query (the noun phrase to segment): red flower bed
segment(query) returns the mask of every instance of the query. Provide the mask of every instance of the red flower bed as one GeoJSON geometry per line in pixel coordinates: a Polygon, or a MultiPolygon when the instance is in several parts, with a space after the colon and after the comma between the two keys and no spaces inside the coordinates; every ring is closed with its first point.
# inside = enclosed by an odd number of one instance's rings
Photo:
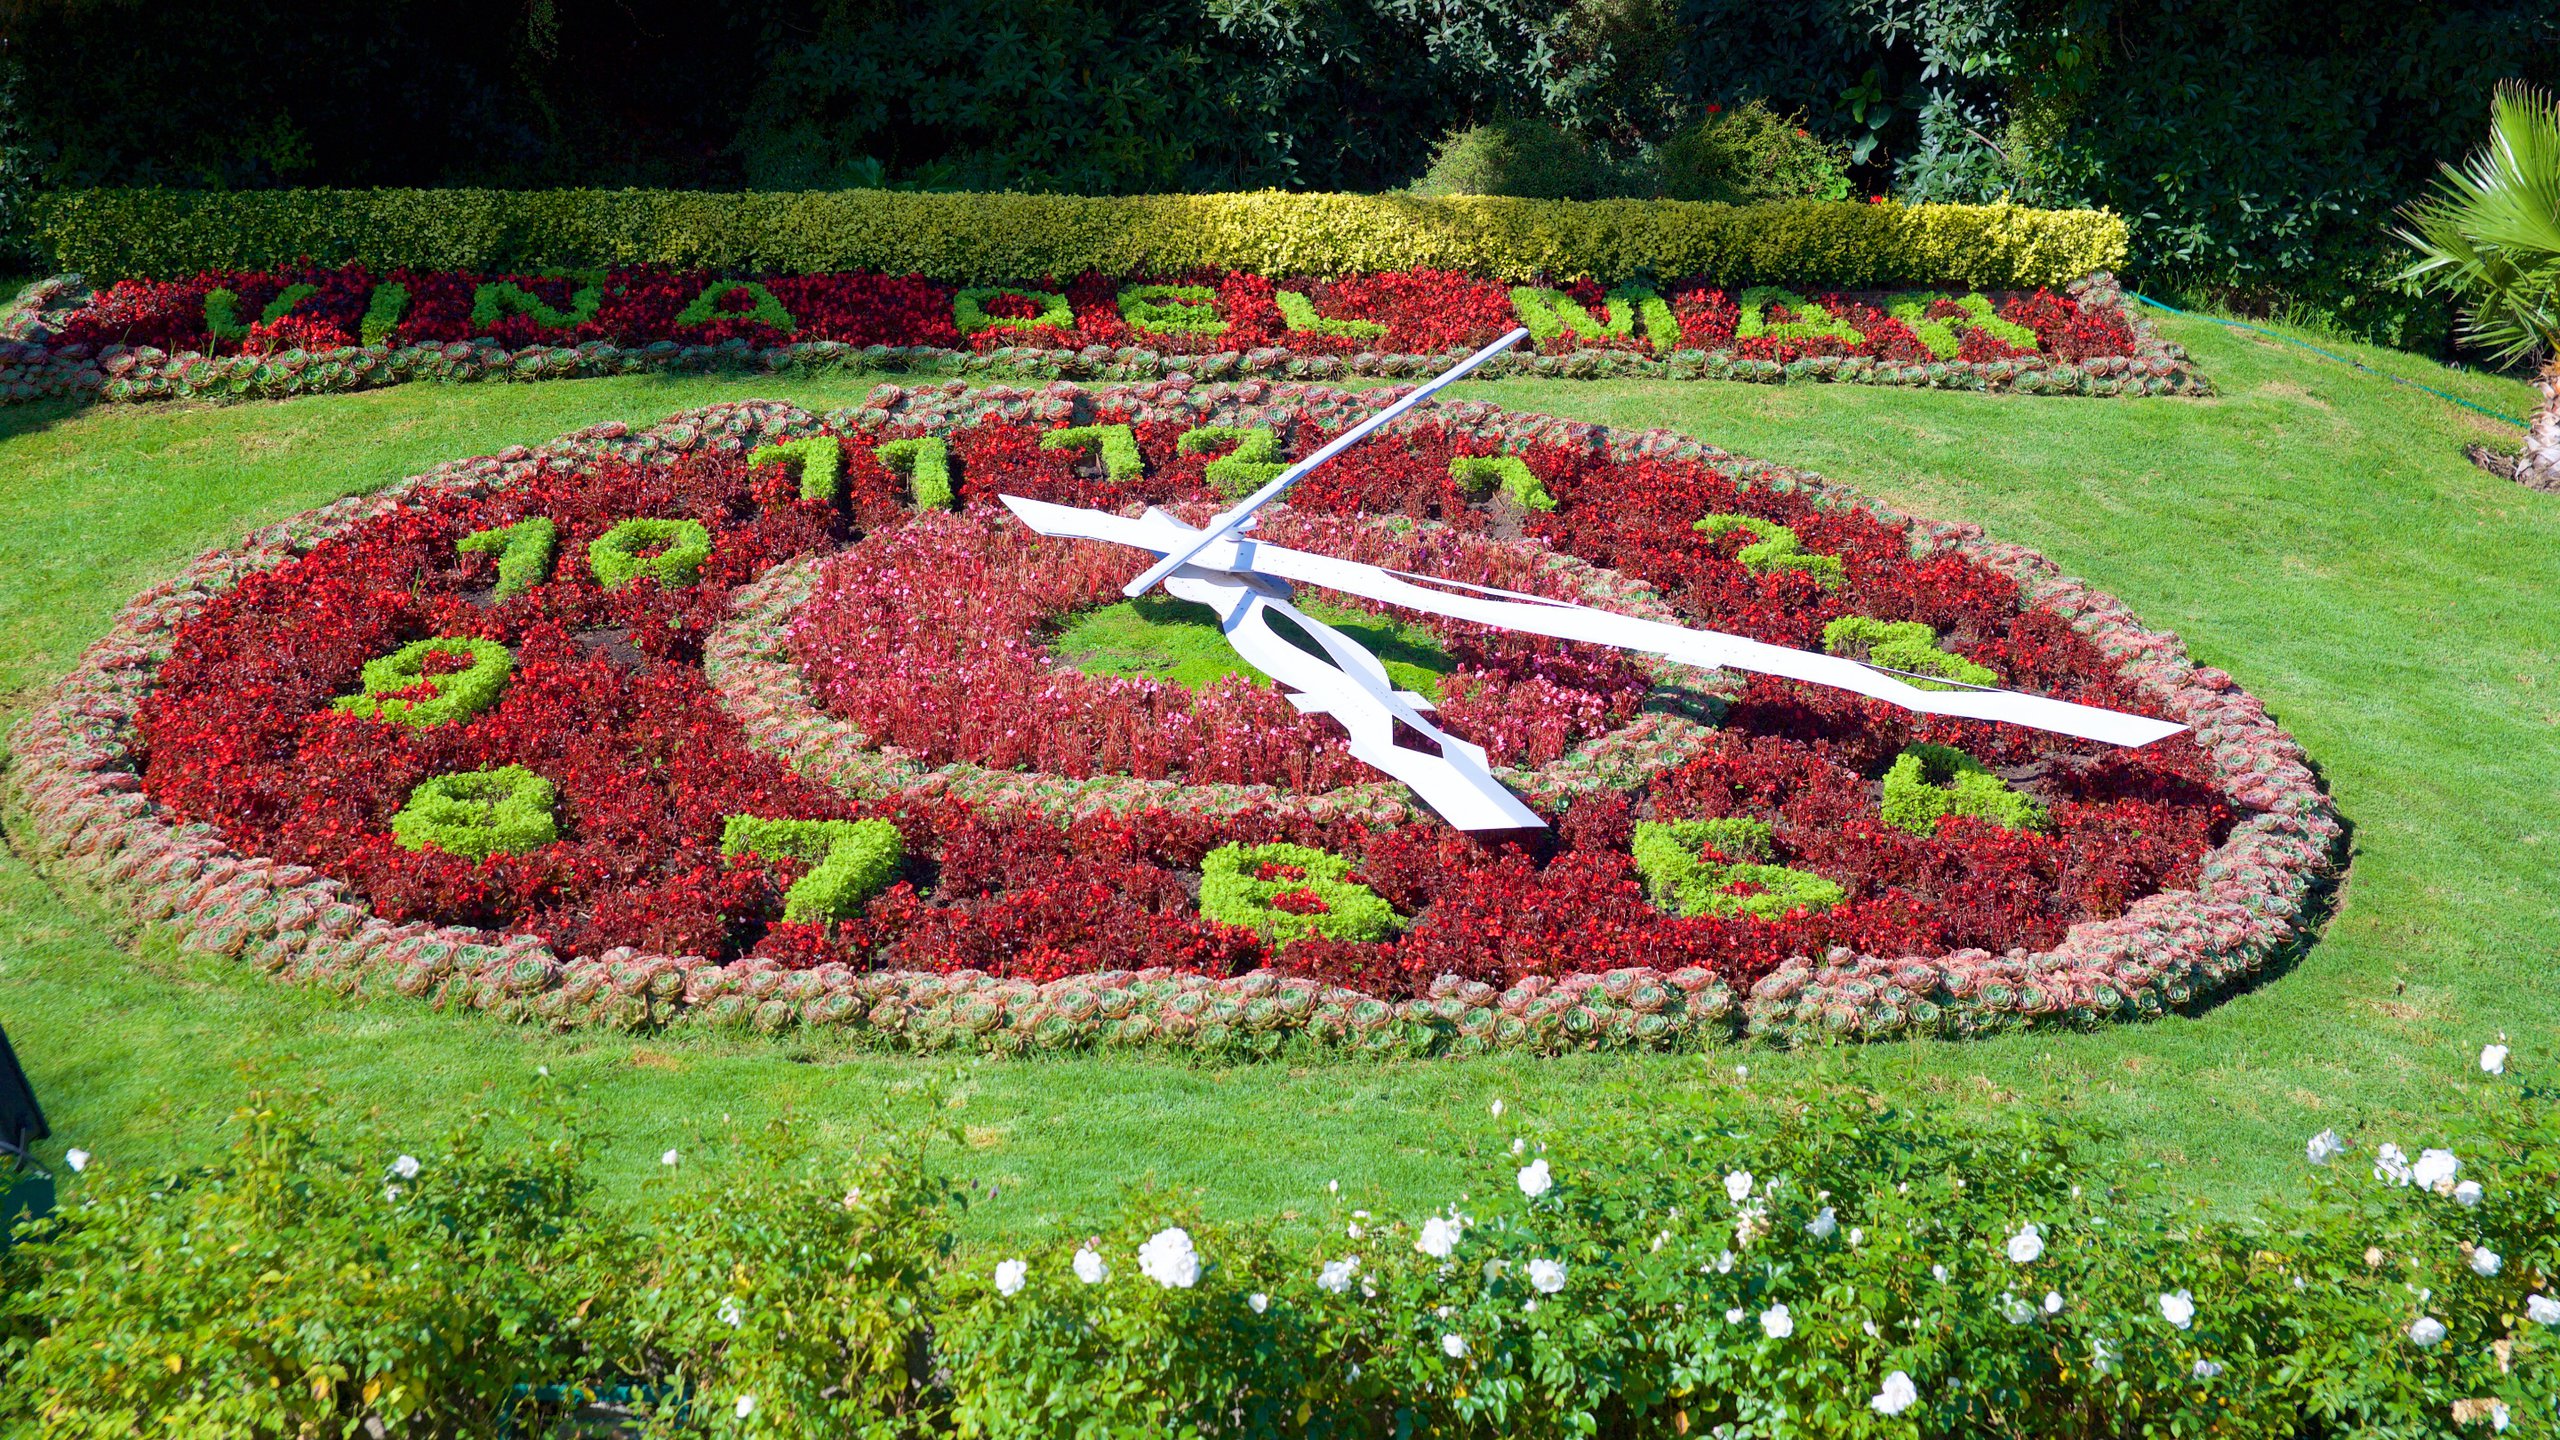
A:
{"type": "MultiPolygon", "coordinates": [[[[617,267],[585,276],[396,271],[380,274],[352,266],[269,272],[210,272],[182,281],[120,281],[72,314],[56,337],[62,344],[143,346],[208,354],[356,344],[378,286],[398,285],[407,295],[387,343],[407,346],[493,338],[509,349],[605,342],[624,347],[742,341],[760,347],[814,341],[981,352],[1014,345],[1056,350],[1134,347],[1185,355],[1281,348],[1308,355],[1435,355],[1488,343],[1520,321],[1509,283],[1422,269],[1324,279],[1216,272],[1157,277],[1045,276],[981,304],[1000,325],[963,335],[956,322],[959,285],[865,272],[758,277],[791,322],[787,328],[757,320],[752,292],[728,290],[698,319],[686,313],[721,275],[651,266],[617,267]],[[1129,286],[1160,283],[1206,286],[1220,331],[1141,329],[1124,318],[1119,296],[1129,286]],[[282,316],[245,339],[218,339],[207,328],[205,298],[218,287],[235,293],[238,321],[250,325],[292,283],[317,287],[282,316]],[[1382,333],[1346,335],[1291,329],[1277,298],[1282,289],[1303,295],[1322,319],[1383,327],[1382,333]],[[474,317],[482,286],[509,284],[570,323],[553,325],[505,304],[474,317]],[[1072,324],[1030,325],[1040,309],[1025,292],[1064,295],[1072,324]],[[594,312],[581,320],[573,300],[590,283],[597,288],[594,312]]],[[[1649,356],[1671,347],[1783,362],[1814,355],[1868,356],[1909,364],[1934,360],[1909,326],[1878,309],[1879,296],[1824,293],[1808,297],[1848,322],[1863,338],[1736,339],[1740,308],[1725,289],[1693,278],[1660,287],[1679,332],[1668,348],[1645,334],[1561,334],[1542,343],[1550,355],[1609,350],[1649,356]]],[[[2066,361],[2135,356],[2139,338],[2119,308],[2042,291],[2000,298],[1999,316],[2034,331],[2036,347],[2024,350],[1974,327],[1951,305],[1930,311],[1930,318],[1955,320],[1965,363],[2035,356],[2066,361]]],[[[1572,280],[1557,287],[1596,317],[1607,317],[1606,286],[1572,280]]]]}
{"type": "MultiPolygon", "coordinates": [[[[1738,689],[1718,731],[1648,783],[1555,806],[1552,846],[1486,846],[1433,822],[1376,829],[1297,811],[1204,816],[1149,809],[1073,821],[931,798],[859,800],[807,778],[753,744],[700,666],[703,642],[739,588],[795,555],[843,551],[800,632],[814,686],[863,726],[939,759],[1325,788],[1371,778],[1338,754],[1329,727],[1241,684],[1199,705],[1142,684],[1061,683],[1036,651],[1043,621],[1111,596],[1138,558],[1083,545],[1030,548],[990,504],[1002,492],[1102,506],[1213,504],[1199,457],[1175,450],[1184,425],[1104,409],[1099,422],[1134,420],[1146,474],[1117,484],[1037,442],[1046,424],[1001,416],[948,430],[964,513],[917,517],[869,447],[905,430],[846,414],[842,497],[803,500],[791,475],[729,454],[547,466],[495,492],[430,490],[222,593],[183,626],[139,717],[142,791],[174,818],[210,823],[235,850],[297,863],[347,882],[382,916],[538,935],[562,957],[634,950],[893,971],[976,971],[1031,980],[1159,965],[1223,976],[1269,965],[1394,996],[1420,993],[1445,974],[1494,984],[1622,967],[1702,968],[1744,987],[1789,960],[1842,946],[1884,956],[2041,948],[2158,890],[2186,886],[2234,816],[2188,737],[2125,753],[2016,729],[1914,717],[1832,692],[1760,679],[1738,689]],[[1201,857],[1221,843],[1287,840],[1345,854],[1406,927],[1378,944],[1306,939],[1275,954],[1259,936],[1202,919],[1194,901],[1201,857]],[[1776,920],[1672,916],[1649,902],[1628,850],[1636,822],[1732,815],[1773,825],[1778,861],[1838,883],[1843,904],[1776,920]],[[782,922],[782,895],[806,863],[724,858],[725,817],[894,819],[907,843],[904,876],[855,919],[824,925],[782,922]],[[427,777],[508,764],[528,767],[557,787],[557,842],[479,863],[393,843],[388,820],[427,777]],[[511,647],[516,668],[497,703],[469,720],[420,729],[334,711],[365,662],[428,635],[483,637],[511,647]],[[1921,739],[1964,747],[2047,806],[2050,829],[2030,833],[1954,817],[1926,837],[1881,822],[1876,779],[1906,744],[1921,739]],[[694,583],[600,589],[584,559],[594,537],[628,517],[696,520],[714,541],[694,583]],[[495,602],[496,556],[456,550],[464,535],[538,516],[558,525],[558,562],[548,582],[495,602]],[[1181,739],[1180,714],[1214,742],[1181,739]]],[[[1947,553],[1914,560],[1907,531],[1864,510],[1826,508],[1699,460],[1617,460],[1584,444],[1515,446],[1558,503],[1524,521],[1531,538],[1650,583],[1695,622],[1787,645],[1817,646],[1826,621],[1849,613],[1931,624],[1945,646],[2029,689],[2131,710],[2149,707],[2085,639],[1988,566],[1947,553]],[[1845,584],[1746,569],[1734,556],[1750,535],[1698,536],[1690,522],[1723,511],[1792,526],[1807,550],[1841,557],[1845,584]]],[[[1428,423],[1352,451],[1293,495],[1298,542],[1486,583],[1566,593],[1499,536],[1524,522],[1459,493],[1448,461],[1493,448],[1479,435],[1428,423]],[[1442,522],[1436,539],[1398,539],[1378,516],[1442,522]]],[[[1618,655],[1451,626],[1447,641],[1472,678],[1446,708],[1452,727],[1525,765],[1628,719],[1646,684],[1618,655]]],[[[1335,430],[1278,416],[1287,450],[1303,455],[1335,430]]]]}

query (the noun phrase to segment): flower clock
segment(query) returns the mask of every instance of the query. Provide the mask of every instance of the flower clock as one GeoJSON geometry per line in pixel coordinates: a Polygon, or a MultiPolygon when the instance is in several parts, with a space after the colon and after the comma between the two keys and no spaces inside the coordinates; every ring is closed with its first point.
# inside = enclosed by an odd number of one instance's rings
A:
{"type": "Polygon", "coordinates": [[[1409,611],[1304,584],[1292,603],[1361,651],[1537,823],[1504,831],[1458,829],[1356,753],[1342,723],[1229,651],[1205,605],[1120,591],[1153,557],[1118,544],[1034,533],[999,497],[1196,525],[1375,409],[1333,390],[1170,381],[1132,387],[883,389],[828,416],[752,401],[454,464],[260,532],[144,595],[18,730],[1,793],[13,831],[56,879],[279,978],[555,1025],[807,1027],[898,1048],[1172,1047],[1240,1057],[1303,1049],[1395,1055],[1943,1033],[2137,1018],[2199,1003],[2281,962],[2304,939],[2338,852],[2339,827],[2296,747],[2234,683],[2036,556],[1666,432],[1627,433],[1469,404],[1423,406],[1314,473],[1261,515],[1256,541],[1415,576],[1878,664],[1924,687],[1992,686],[2187,727],[2136,749],[1885,704],[1842,690],[1409,611]]]}

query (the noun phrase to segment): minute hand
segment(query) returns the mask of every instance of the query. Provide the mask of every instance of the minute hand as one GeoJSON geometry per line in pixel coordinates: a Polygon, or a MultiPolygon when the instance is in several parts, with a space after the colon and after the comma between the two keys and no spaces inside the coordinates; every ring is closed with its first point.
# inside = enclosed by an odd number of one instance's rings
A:
{"type": "Polygon", "coordinates": [[[1524,327],[1515,329],[1442,374],[1431,379],[1287,469],[1234,506],[1214,516],[1198,534],[1125,585],[1124,595],[1134,598],[1145,593],[1213,543],[1221,539],[1324,462],[1530,334],[1524,327]]]}

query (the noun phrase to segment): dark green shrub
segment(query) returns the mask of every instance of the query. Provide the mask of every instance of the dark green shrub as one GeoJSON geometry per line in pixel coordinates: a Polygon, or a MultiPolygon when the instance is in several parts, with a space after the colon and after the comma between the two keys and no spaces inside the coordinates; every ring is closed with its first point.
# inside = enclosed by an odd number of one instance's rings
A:
{"type": "Polygon", "coordinates": [[[1413,194],[1425,196],[1484,195],[1557,200],[1590,200],[1623,193],[1622,178],[1606,156],[1551,124],[1535,119],[1508,119],[1470,127],[1445,136],[1425,174],[1412,187],[1413,194]]]}
{"type": "Polygon", "coordinates": [[[532,1423],[530,1391],[635,1370],[642,1359],[622,1307],[643,1251],[629,1225],[596,1202],[586,1132],[563,1112],[540,1110],[530,1131],[502,1129],[485,1113],[472,1114],[434,1141],[392,1134],[302,1094],[254,1091],[228,1121],[233,1141],[221,1162],[180,1172],[128,1172],[98,1163],[80,1177],[77,1203],[23,1231],[24,1242],[0,1256],[0,1430],[54,1436],[204,1435],[293,1437],[379,1433],[402,1435],[495,1434],[504,1422],[532,1423]]]}
{"type": "Polygon", "coordinates": [[[1716,113],[1678,132],[1657,147],[1651,162],[1657,193],[1668,199],[1739,204],[1792,199],[1841,200],[1851,196],[1846,148],[1813,136],[1801,118],[1778,114],[1764,102],[1755,99],[1732,110],[1716,113]]]}

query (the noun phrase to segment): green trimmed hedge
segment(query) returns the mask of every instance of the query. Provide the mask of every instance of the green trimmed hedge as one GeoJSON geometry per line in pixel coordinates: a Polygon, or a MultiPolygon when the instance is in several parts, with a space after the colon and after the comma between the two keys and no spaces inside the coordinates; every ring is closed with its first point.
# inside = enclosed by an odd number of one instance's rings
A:
{"type": "Polygon", "coordinates": [[[645,574],[654,575],[663,587],[672,588],[692,584],[712,551],[708,529],[696,520],[636,518],[617,523],[590,543],[588,554],[591,569],[602,588],[615,589],[645,574]],[[650,546],[662,547],[655,554],[642,553],[650,546]]]}
{"type": "Polygon", "coordinates": [[[786,891],[784,918],[793,923],[814,923],[858,917],[865,903],[895,882],[904,860],[903,838],[894,824],[886,820],[828,821],[772,819],[735,815],[726,817],[721,844],[723,854],[732,858],[751,853],[774,858],[798,858],[814,865],[786,891]]]}
{"type": "Polygon", "coordinates": [[[883,192],[382,190],[71,190],[40,195],[29,209],[36,240],[57,266],[100,280],[317,261],[397,268],[487,270],[655,263],[739,273],[801,273],[865,268],[966,283],[1071,275],[1233,269],[1280,276],[1439,267],[1525,282],[1552,276],[1704,276],[1723,284],[1872,287],[1952,282],[1974,288],[2056,286],[2125,261],[2128,227],[2106,212],[1803,201],[1744,206],[1674,201],[1544,201],[1499,197],[1257,192],[1117,197],[883,192]]]}

